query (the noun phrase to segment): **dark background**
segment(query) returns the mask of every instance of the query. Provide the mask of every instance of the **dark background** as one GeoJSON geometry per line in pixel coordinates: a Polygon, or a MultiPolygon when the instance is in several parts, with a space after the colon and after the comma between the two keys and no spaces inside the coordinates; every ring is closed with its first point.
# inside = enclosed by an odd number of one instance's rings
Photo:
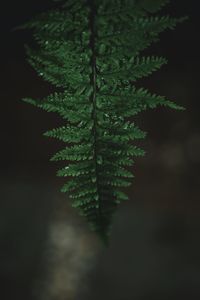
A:
{"type": "Polygon", "coordinates": [[[1,73],[0,136],[1,140],[0,199],[0,298],[7,300],[16,299],[25,300],[104,299],[115,300],[200,299],[200,187],[200,131],[199,112],[200,108],[199,89],[200,52],[199,17],[200,3],[196,0],[186,1],[176,0],[163,11],[175,16],[189,15],[190,20],[178,26],[174,32],[169,31],[161,35],[161,41],[150,49],[149,53],[159,54],[168,58],[169,63],[154,75],[140,83],[152,91],[167,97],[186,107],[185,112],[177,112],[161,108],[143,113],[136,119],[141,128],[148,131],[148,138],[141,144],[147,152],[146,158],[138,159],[134,167],[135,177],[133,185],[129,190],[130,201],[121,205],[114,219],[110,248],[103,250],[95,236],[89,232],[86,224],[70,207],[65,195],[58,192],[63,182],[55,176],[57,168],[56,164],[48,162],[51,155],[62,146],[58,142],[43,137],[42,133],[61,124],[60,118],[53,114],[41,111],[20,101],[24,97],[42,97],[52,92],[52,87],[40,79],[25,60],[24,44],[30,42],[32,38],[30,32],[11,32],[12,28],[21,24],[37,13],[51,7],[51,1],[17,1],[1,2],[1,73]]]}

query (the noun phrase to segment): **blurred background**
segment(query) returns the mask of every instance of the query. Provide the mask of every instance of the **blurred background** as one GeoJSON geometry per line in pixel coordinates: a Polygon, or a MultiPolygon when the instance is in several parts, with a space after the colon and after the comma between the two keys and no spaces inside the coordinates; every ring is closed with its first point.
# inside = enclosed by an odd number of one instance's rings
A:
{"type": "Polygon", "coordinates": [[[139,83],[154,92],[168,97],[187,109],[183,112],[176,112],[162,108],[142,113],[136,118],[139,126],[148,133],[147,139],[141,142],[147,153],[145,158],[138,159],[134,166],[135,178],[132,187],[128,191],[131,200],[120,206],[113,220],[113,227],[109,249],[104,249],[96,237],[89,231],[86,222],[70,207],[68,199],[58,191],[63,183],[62,179],[56,177],[57,164],[49,162],[49,158],[62,146],[56,141],[43,137],[42,133],[61,124],[60,118],[53,114],[44,112],[20,101],[23,97],[42,97],[52,92],[52,87],[40,79],[25,60],[24,44],[32,41],[31,32],[11,32],[12,28],[21,24],[36,14],[51,7],[52,1],[25,0],[1,2],[1,48],[1,80],[0,133],[1,137],[0,202],[0,299],[6,300],[131,300],[200,299],[200,130],[199,113],[200,109],[199,88],[200,53],[199,18],[200,3],[195,0],[187,1],[175,0],[163,12],[175,16],[189,15],[190,20],[178,26],[176,30],[163,33],[160,42],[149,49],[150,54],[166,56],[169,61],[168,65],[139,83]]]}

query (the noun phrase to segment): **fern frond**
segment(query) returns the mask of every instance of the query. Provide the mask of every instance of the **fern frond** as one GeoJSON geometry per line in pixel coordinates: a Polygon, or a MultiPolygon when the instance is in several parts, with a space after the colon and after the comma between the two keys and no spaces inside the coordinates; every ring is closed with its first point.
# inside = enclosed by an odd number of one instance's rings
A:
{"type": "Polygon", "coordinates": [[[67,160],[77,160],[77,161],[81,160],[92,159],[93,155],[94,155],[93,153],[92,144],[90,143],[88,144],[76,145],[71,147],[67,147],[66,149],[60,151],[51,158],[52,161],[67,160]]]}
{"type": "MultiPolygon", "coordinates": [[[[138,79],[149,75],[160,68],[163,65],[167,63],[166,59],[165,59],[161,57],[144,57],[140,58],[136,57],[137,58],[132,57],[128,62],[124,61],[122,67],[118,67],[108,72],[102,71],[104,72],[99,71],[99,75],[103,78],[102,79],[107,81],[112,79],[115,83],[118,80],[122,80],[124,79],[134,81],[138,79]]],[[[109,64],[108,67],[109,69],[109,64]]]]}
{"type": "MultiPolygon", "coordinates": [[[[73,126],[67,125],[69,126],[63,126],[59,128],[56,128],[52,130],[48,131],[44,133],[44,136],[55,138],[67,143],[67,142],[72,143],[79,143],[84,140],[84,141],[88,141],[90,139],[92,126],[93,126],[93,122],[91,121],[83,127],[77,126],[73,126]]],[[[78,124],[81,125],[81,123],[78,124]]]]}
{"type": "Polygon", "coordinates": [[[144,156],[146,151],[135,145],[135,140],[144,139],[146,135],[130,118],[147,109],[163,106],[182,111],[183,108],[162,96],[155,95],[143,88],[138,88],[134,85],[138,79],[148,76],[157,70],[167,62],[165,58],[153,56],[144,56],[141,52],[159,39],[159,34],[168,29],[174,29],[177,24],[182,22],[184,18],[172,18],[168,16],[159,16],[155,15],[169,0],[70,0],[66,1],[53,0],[59,4],[57,8],[41,14],[25,24],[21,28],[32,30],[37,46],[36,50],[26,46],[28,61],[39,75],[60,90],[42,99],[25,98],[24,101],[49,112],[56,112],[63,118],[64,123],[61,127],[55,128],[44,133],[45,136],[57,139],[67,144],[50,159],[54,161],[66,161],[66,166],[58,171],[57,175],[63,177],[72,177],[63,186],[61,191],[68,194],[71,204],[88,222],[90,227],[107,243],[111,228],[113,215],[119,203],[128,200],[128,196],[120,189],[131,186],[131,179],[135,176],[126,168],[132,166],[136,157],[144,156]]]}

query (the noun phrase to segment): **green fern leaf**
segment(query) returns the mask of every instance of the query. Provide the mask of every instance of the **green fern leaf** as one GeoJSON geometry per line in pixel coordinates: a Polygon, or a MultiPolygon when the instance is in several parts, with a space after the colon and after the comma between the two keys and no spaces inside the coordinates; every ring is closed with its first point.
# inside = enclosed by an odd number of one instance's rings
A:
{"type": "Polygon", "coordinates": [[[42,99],[25,98],[24,101],[49,112],[59,113],[64,122],[63,126],[44,132],[45,136],[57,139],[66,144],[64,148],[56,153],[50,160],[55,161],[66,161],[66,166],[58,171],[57,175],[63,177],[72,177],[63,186],[61,191],[68,194],[71,204],[88,222],[90,227],[107,243],[111,228],[113,215],[118,205],[122,202],[128,200],[128,196],[120,189],[129,187],[134,176],[126,167],[131,167],[134,163],[134,159],[145,154],[144,150],[135,145],[135,140],[144,139],[146,135],[130,118],[147,109],[163,106],[178,110],[185,109],[162,96],[155,95],[143,88],[137,88],[136,83],[138,79],[148,76],[157,70],[167,62],[165,58],[153,56],[143,56],[142,51],[158,40],[160,33],[167,29],[174,29],[177,24],[182,22],[185,18],[176,19],[169,16],[159,16],[155,15],[169,0],[70,0],[66,1],[54,0],[58,7],[39,15],[20,27],[32,30],[37,46],[34,50],[26,45],[26,51],[29,63],[42,78],[58,88],[56,92],[42,99]]]}

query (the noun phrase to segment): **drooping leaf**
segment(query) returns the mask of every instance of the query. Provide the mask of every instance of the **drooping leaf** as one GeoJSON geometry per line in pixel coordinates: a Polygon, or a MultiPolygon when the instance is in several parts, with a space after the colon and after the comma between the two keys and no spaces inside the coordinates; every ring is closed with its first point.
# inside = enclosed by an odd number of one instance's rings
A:
{"type": "Polygon", "coordinates": [[[130,118],[147,109],[163,106],[178,110],[183,108],[162,96],[155,95],[143,88],[136,88],[137,80],[151,74],[167,62],[165,58],[153,56],[144,56],[142,51],[158,40],[161,32],[168,29],[174,29],[176,25],[184,20],[184,18],[177,19],[166,16],[155,15],[169,0],[67,0],[54,0],[57,4],[56,8],[38,15],[21,27],[32,31],[37,45],[35,49],[26,46],[28,61],[41,77],[56,87],[57,91],[42,99],[25,98],[24,101],[49,112],[56,112],[61,116],[64,122],[61,126],[45,132],[45,136],[61,140],[66,145],[52,157],[51,161],[63,161],[66,166],[59,170],[57,175],[68,179],[61,190],[68,195],[72,206],[78,210],[80,214],[86,218],[91,228],[107,243],[111,228],[113,215],[118,205],[123,201],[128,200],[128,196],[120,189],[130,187],[134,174],[126,167],[131,167],[137,157],[145,155],[145,151],[135,144],[135,140],[144,139],[146,135],[130,118]]]}

